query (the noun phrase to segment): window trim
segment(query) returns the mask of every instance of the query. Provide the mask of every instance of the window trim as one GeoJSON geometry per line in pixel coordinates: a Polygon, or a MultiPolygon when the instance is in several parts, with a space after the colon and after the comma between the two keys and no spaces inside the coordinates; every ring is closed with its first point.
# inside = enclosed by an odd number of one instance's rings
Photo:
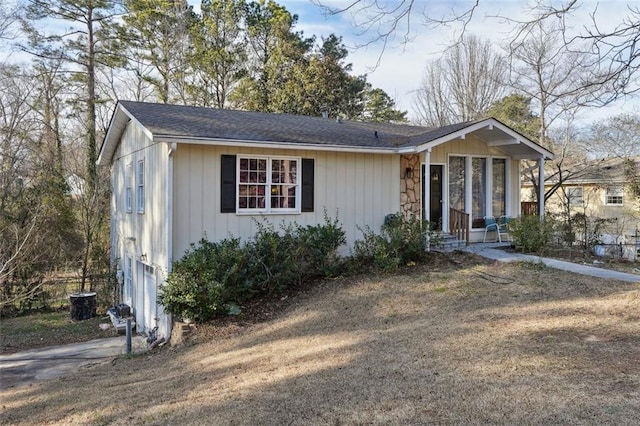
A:
{"type": "Polygon", "coordinates": [[[142,214],[145,212],[145,181],[144,177],[145,175],[145,171],[144,158],[137,161],[136,166],[136,199],[137,213],[142,214]]]}
{"type": "Polygon", "coordinates": [[[571,207],[583,207],[585,203],[584,202],[584,187],[582,186],[569,186],[566,191],[566,197],[571,207]],[[571,192],[576,190],[580,190],[580,193],[579,200],[575,200],[577,197],[570,193],[571,192]]]}
{"type": "Polygon", "coordinates": [[[624,206],[624,187],[621,185],[613,185],[605,187],[604,198],[605,196],[604,202],[605,206],[611,206],[620,207],[624,206]],[[611,198],[615,198],[613,197],[621,199],[619,203],[615,202],[610,202],[611,198]],[[610,195],[608,192],[615,189],[618,190],[615,195],[610,195]]]}
{"type": "Polygon", "coordinates": [[[126,213],[132,213],[133,209],[133,196],[132,177],[133,163],[129,162],[126,166],[125,171],[125,209],[126,213]]]}
{"type": "Polygon", "coordinates": [[[294,156],[277,155],[236,154],[236,171],[235,194],[235,204],[236,214],[241,215],[268,214],[297,214],[301,213],[302,201],[302,158],[294,156]],[[244,159],[263,159],[267,161],[267,169],[266,167],[267,181],[265,184],[265,208],[240,208],[240,186],[246,184],[241,181],[240,176],[241,172],[240,167],[240,162],[244,159]],[[269,196],[273,184],[272,179],[272,160],[292,160],[296,161],[295,204],[295,208],[271,208],[271,197],[269,196]]]}
{"type": "Polygon", "coordinates": [[[128,301],[132,300],[133,282],[133,257],[126,254],[125,259],[124,286],[123,297],[124,301],[128,301]]]}

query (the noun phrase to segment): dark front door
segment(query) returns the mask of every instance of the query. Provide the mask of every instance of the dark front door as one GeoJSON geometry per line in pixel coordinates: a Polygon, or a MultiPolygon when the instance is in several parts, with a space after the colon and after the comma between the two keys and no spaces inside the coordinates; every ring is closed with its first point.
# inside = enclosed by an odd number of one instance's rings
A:
{"type": "MultiPolygon", "coordinates": [[[[430,174],[428,178],[429,186],[430,214],[430,222],[432,223],[433,229],[442,229],[442,217],[443,213],[442,209],[443,203],[442,204],[443,196],[443,165],[430,165],[430,174]]],[[[424,176],[426,167],[423,164],[423,176],[424,176]]],[[[423,182],[427,182],[427,179],[423,179],[423,182]]],[[[423,193],[423,200],[426,198],[423,193]]],[[[425,207],[423,202],[423,209],[425,207]]]]}

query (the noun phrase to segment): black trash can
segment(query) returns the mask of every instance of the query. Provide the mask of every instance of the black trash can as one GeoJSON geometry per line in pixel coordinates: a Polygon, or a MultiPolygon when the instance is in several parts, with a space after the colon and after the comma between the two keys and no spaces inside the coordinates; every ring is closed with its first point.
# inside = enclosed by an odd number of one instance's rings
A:
{"type": "Polygon", "coordinates": [[[96,292],[85,292],[83,293],[74,293],[70,294],[70,311],[71,319],[76,320],[86,320],[96,316],[96,292]]]}

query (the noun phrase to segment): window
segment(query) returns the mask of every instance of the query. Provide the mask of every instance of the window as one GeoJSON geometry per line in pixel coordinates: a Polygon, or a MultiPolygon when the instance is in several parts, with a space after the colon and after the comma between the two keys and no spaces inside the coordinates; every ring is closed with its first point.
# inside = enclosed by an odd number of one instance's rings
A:
{"type": "Polygon", "coordinates": [[[623,206],[623,190],[622,186],[615,186],[613,187],[607,187],[605,194],[605,204],[610,205],[623,206]]]}
{"type": "Polygon", "coordinates": [[[486,195],[487,183],[487,174],[486,170],[487,158],[472,158],[472,228],[485,228],[484,218],[486,215],[486,204],[487,199],[486,195]]]}
{"type": "Polygon", "coordinates": [[[583,187],[569,187],[566,191],[566,196],[569,207],[570,206],[580,207],[583,206],[583,187]]]}
{"type": "Polygon", "coordinates": [[[127,214],[132,212],[132,167],[133,169],[132,163],[128,163],[126,167],[125,176],[125,206],[127,214]]]}
{"type": "Polygon", "coordinates": [[[144,213],[145,207],[144,181],[144,160],[139,160],[137,163],[136,177],[137,189],[136,193],[137,205],[137,213],[144,213]]]}
{"type": "Polygon", "coordinates": [[[132,278],[133,262],[131,256],[126,256],[125,272],[125,276],[123,296],[124,301],[130,301],[132,294],[132,278]]]}
{"type": "Polygon", "coordinates": [[[465,157],[459,157],[451,156],[449,159],[449,191],[450,207],[461,211],[465,211],[465,157]]]}
{"type": "Polygon", "coordinates": [[[301,159],[293,158],[253,157],[238,157],[237,194],[237,212],[296,212],[300,210],[300,182],[298,170],[301,159]]]}
{"type": "Polygon", "coordinates": [[[492,174],[493,184],[493,203],[492,208],[493,216],[497,218],[506,214],[506,210],[505,206],[506,202],[506,159],[498,159],[494,158],[492,161],[493,176],[492,174]]]}

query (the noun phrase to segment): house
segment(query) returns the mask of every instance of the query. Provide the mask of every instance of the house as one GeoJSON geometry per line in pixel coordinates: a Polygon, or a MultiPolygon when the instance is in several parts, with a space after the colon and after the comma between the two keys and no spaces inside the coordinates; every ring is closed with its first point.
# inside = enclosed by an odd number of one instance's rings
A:
{"type": "MultiPolygon", "coordinates": [[[[633,242],[639,237],[640,221],[640,203],[631,190],[630,181],[624,169],[630,166],[636,168],[636,175],[640,176],[640,157],[626,159],[618,157],[592,160],[576,166],[580,169],[572,170],[570,177],[560,182],[553,178],[545,182],[545,192],[553,186],[558,186],[557,190],[550,196],[546,203],[547,212],[557,215],[568,216],[582,215],[592,221],[602,219],[599,238],[606,244],[615,244],[633,242]],[[625,164],[628,159],[629,163],[625,164]]],[[[534,200],[532,192],[533,186],[530,182],[523,182],[522,189],[522,200],[534,200]]],[[[585,237],[578,232],[577,238],[581,240],[585,237]]]]}
{"type": "Polygon", "coordinates": [[[180,259],[191,244],[204,237],[214,241],[232,236],[246,239],[255,234],[257,219],[266,219],[276,224],[296,221],[303,226],[323,223],[324,214],[338,217],[345,231],[349,248],[362,235],[359,230],[367,226],[377,231],[387,214],[400,212],[422,216],[446,232],[453,230],[452,211],[470,228],[470,240],[482,240],[485,215],[518,215],[520,206],[520,159],[537,159],[543,172],[544,159],[551,159],[553,154],[492,118],[431,129],[416,126],[342,121],[323,118],[122,101],[117,104],[99,154],[98,165],[110,166],[112,185],[111,216],[111,245],[112,261],[122,279],[123,301],[133,307],[137,322],[145,331],[158,325],[160,337],[170,332],[170,320],[156,301],[159,288],[171,270],[172,261],[180,259]]]}

